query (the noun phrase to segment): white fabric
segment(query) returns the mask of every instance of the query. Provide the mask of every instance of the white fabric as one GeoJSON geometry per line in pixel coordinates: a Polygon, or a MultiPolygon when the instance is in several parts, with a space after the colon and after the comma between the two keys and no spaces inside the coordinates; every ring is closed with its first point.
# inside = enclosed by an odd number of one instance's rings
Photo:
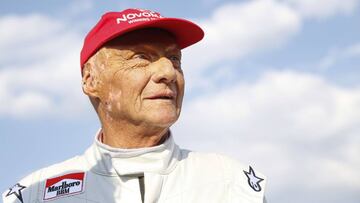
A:
{"type": "MultiPolygon", "coordinates": [[[[252,189],[244,172],[249,170],[249,166],[244,166],[229,158],[222,155],[193,152],[181,149],[174,143],[173,137],[170,133],[169,138],[162,144],[154,147],[128,150],[113,148],[102,143],[96,138],[92,146],[82,156],[78,156],[64,162],[42,169],[31,174],[18,183],[26,188],[21,190],[23,202],[43,202],[46,190],[45,183],[47,179],[77,172],[85,172],[84,188],[81,193],[61,196],[47,201],[57,203],[84,202],[117,203],[142,203],[138,177],[144,174],[145,196],[144,203],[180,203],[200,202],[209,203],[213,202],[263,203],[266,180],[263,175],[255,171],[256,176],[264,180],[259,183],[261,191],[257,192],[252,189]]],[[[6,195],[10,192],[6,190],[3,194],[3,203],[10,203],[21,202],[15,194],[6,195]]]]}

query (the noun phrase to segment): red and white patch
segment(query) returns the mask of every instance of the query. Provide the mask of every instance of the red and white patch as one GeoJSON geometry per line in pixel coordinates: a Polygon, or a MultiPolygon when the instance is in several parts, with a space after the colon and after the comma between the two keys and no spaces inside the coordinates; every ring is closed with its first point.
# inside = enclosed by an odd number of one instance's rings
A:
{"type": "Polygon", "coordinates": [[[84,182],[85,174],[84,172],[81,172],[77,173],[73,173],[49,179],[46,180],[43,200],[50,200],[56,198],[80,193],[84,191],[84,182]]]}

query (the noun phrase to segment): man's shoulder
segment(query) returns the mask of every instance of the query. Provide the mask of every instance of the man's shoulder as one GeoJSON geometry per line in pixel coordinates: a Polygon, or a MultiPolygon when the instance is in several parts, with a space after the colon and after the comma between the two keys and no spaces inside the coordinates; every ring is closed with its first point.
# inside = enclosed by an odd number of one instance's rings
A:
{"type": "Polygon", "coordinates": [[[227,183],[227,184],[232,191],[232,195],[240,194],[244,195],[245,194],[252,198],[262,199],[264,195],[264,191],[266,183],[266,178],[264,174],[255,169],[255,167],[248,164],[242,163],[235,159],[225,155],[217,153],[210,153],[196,152],[185,150],[183,150],[183,160],[187,160],[183,163],[187,165],[185,168],[198,172],[197,176],[202,177],[205,179],[209,179],[210,175],[212,180],[222,180],[227,183]]]}
{"type": "Polygon", "coordinates": [[[66,160],[40,169],[33,172],[29,174],[19,181],[17,182],[2,194],[3,202],[8,203],[29,202],[35,200],[34,198],[40,198],[39,193],[43,193],[45,184],[49,180],[58,178],[62,176],[74,174],[84,173],[85,169],[85,164],[83,164],[84,160],[81,156],[76,156],[66,160]]]}
{"type": "Polygon", "coordinates": [[[203,167],[213,166],[211,167],[216,168],[223,168],[220,170],[222,170],[228,173],[237,173],[240,171],[247,171],[251,168],[255,171],[253,167],[248,164],[242,163],[236,159],[226,155],[218,153],[213,153],[199,152],[187,150],[181,150],[182,158],[184,160],[188,163],[204,166],[203,167]]]}

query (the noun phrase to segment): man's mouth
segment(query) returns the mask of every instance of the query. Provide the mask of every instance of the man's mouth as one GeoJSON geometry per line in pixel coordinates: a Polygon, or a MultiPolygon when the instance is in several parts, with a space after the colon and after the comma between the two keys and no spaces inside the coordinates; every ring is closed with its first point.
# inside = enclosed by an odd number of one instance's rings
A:
{"type": "Polygon", "coordinates": [[[170,91],[164,91],[166,92],[162,92],[156,93],[148,97],[146,97],[146,99],[150,99],[155,100],[155,99],[170,100],[174,100],[175,98],[176,97],[174,92],[170,91]]]}

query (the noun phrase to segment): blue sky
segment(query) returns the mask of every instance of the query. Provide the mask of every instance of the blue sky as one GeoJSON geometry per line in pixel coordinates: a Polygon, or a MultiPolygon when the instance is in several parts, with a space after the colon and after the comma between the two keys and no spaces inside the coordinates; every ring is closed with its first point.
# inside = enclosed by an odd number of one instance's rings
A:
{"type": "Polygon", "coordinates": [[[250,164],[268,176],[266,194],[270,202],[284,203],[323,202],[331,203],[340,202],[354,203],[360,200],[360,86],[360,3],[356,0],[279,0],[233,1],[205,0],[195,1],[138,1],[48,0],[44,1],[2,1],[0,8],[0,117],[1,152],[0,190],[4,191],[22,177],[35,170],[80,154],[92,143],[94,135],[99,126],[96,115],[86,97],[82,94],[80,82],[79,54],[84,36],[104,12],[120,10],[130,7],[145,8],[157,11],[166,16],[187,18],[204,27],[206,36],[200,43],[183,50],[183,64],[186,80],[186,94],[181,117],[172,128],[177,142],[180,146],[195,150],[215,152],[230,155],[242,162],[250,164]]]}

